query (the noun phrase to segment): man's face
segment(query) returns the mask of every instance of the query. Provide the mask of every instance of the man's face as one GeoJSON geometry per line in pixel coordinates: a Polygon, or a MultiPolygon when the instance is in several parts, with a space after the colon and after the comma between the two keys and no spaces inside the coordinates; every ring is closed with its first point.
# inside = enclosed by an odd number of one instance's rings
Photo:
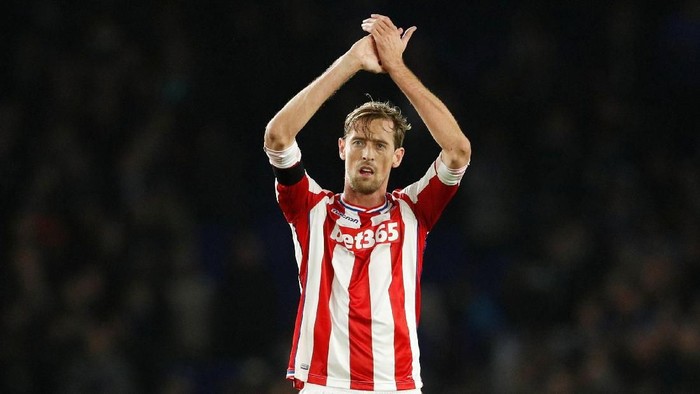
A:
{"type": "Polygon", "coordinates": [[[371,194],[380,190],[383,194],[387,189],[389,175],[392,168],[398,167],[402,159],[404,152],[403,148],[394,149],[394,141],[393,122],[385,119],[374,119],[359,130],[353,129],[343,138],[339,139],[339,151],[341,159],[345,160],[346,181],[354,191],[363,194],[371,194]]]}

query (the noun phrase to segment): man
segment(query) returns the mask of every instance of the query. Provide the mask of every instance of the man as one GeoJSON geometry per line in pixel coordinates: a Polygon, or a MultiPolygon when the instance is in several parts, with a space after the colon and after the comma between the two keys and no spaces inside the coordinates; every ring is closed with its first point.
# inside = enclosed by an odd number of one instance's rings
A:
{"type": "Polygon", "coordinates": [[[402,55],[416,27],[405,30],[396,27],[387,16],[373,14],[362,22],[362,28],[369,34],[358,41],[320,76],[290,100],[270,121],[265,131],[264,146],[275,173],[277,199],[293,234],[301,292],[287,377],[304,393],[337,393],[380,392],[420,393],[421,382],[417,334],[420,306],[420,274],[426,237],[456,190],[470,160],[470,143],[445,105],[423,85],[404,63],[402,55]],[[338,194],[322,189],[305,171],[295,137],[326,100],[356,73],[362,70],[387,74],[407,97],[442,150],[421,179],[401,190],[386,193],[391,169],[399,166],[404,156],[403,136],[410,127],[398,109],[388,104],[371,101],[351,112],[346,119],[344,136],[338,140],[340,158],[345,162],[344,192],[338,194]]]}

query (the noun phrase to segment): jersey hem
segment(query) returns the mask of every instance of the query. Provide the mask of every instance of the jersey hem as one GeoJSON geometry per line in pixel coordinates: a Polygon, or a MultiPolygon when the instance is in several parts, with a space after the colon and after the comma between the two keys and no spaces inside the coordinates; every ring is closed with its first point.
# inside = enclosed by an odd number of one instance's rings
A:
{"type": "Polygon", "coordinates": [[[419,389],[423,387],[422,382],[411,379],[398,381],[384,382],[369,382],[365,381],[359,382],[319,375],[309,374],[305,380],[300,379],[302,378],[296,376],[291,378],[308,383],[313,384],[344,389],[371,391],[397,391],[419,389]]]}

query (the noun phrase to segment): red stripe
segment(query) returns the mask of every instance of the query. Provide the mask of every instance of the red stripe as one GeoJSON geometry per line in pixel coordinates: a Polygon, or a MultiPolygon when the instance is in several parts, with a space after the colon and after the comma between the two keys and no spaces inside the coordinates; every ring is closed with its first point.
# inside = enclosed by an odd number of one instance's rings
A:
{"type": "Polygon", "coordinates": [[[291,186],[287,186],[277,183],[278,202],[285,217],[288,222],[294,225],[297,241],[301,250],[302,261],[299,266],[299,282],[301,287],[301,291],[295,324],[287,372],[290,379],[291,374],[296,368],[295,363],[301,331],[300,329],[304,318],[303,313],[306,300],[309,247],[310,232],[309,225],[309,215],[300,215],[308,211],[308,207],[313,206],[326,196],[333,195],[329,192],[315,193],[310,191],[310,185],[308,176],[305,176],[301,181],[296,184],[291,186]],[[304,207],[304,209],[299,209],[299,207],[304,207]]]}
{"type": "MultiPolygon", "coordinates": [[[[409,389],[415,388],[415,383],[412,377],[413,370],[412,365],[413,357],[410,345],[410,341],[409,330],[405,310],[405,291],[403,277],[403,268],[402,243],[393,243],[391,247],[392,269],[392,281],[389,287],[389,292],[390,300],[394,322],[394,339],[395,371],[395,379],[398,390],[409,389]]],[[[393,213],[396,218],[392,218],[401,224],[400,233],[404,235],[405,225],[400,217],[400,210],[396,209],[393,213]]]]}
{"type": "Polygon", "coordinates": [[[452,198],[457,193],[457,186],[449,186],[442,183],[436,175],[429,180],[428,184],[417,196],[418,200],[413,209],[419,221],[425,225],[428,230],[432,229],[440,217],[446,206],[452,198]]]}
{"type": "Polygon", "coordinates": [[[303,318],[303,308],[305,303],[306,293],[306,288],[308,264],[308,240],[309,238],[308,221],[303,221],[296,224],[295,228],[297,239],[302,250],[302,261],[299,268],[299,282],[301,287],[301,291],[296,318],[292,345],[288,367],[288,371],[295,371],[295,361],[298,348],[298,344],[300,336],[300,328],[303,318]]]}
{"type": "Polygon", "coordinates": [[[305,292],[302,292],[299,303],[298,308],[294,329],[293,339],[288,366],[288,378],[292,378],[293,374],[289,372],[295,371],[295,360],[298,347],[299,338],[300,334],[300,327],[302,319],[303,304],[305,297],[305,292]]]}
{"type": "MultiPolygon", "coordinates": [[[[329,304],[334,273],[333,267],[331,262],[332,252],[329,248],[328,242],[325,245],[324,256],[321,268],[319,291],[319,295],[314,332],[314,345],[308,381],[315,384],[326,385],[327,378],[329,345],[331,332],[331,320],[329,304]]],[[[326,221],[324,225],[324,239],[330,238],[331,225],[330,221],[326,221]]]]}
{"type": "Polygon", "coordinates": [[[349,285],[349,328],[351,389],[364,390],[373,390],[373,379],[374,375],[373,368],[372,336],[371,331],[371,307],[368,269],[370,255],[366,252],[357,252],[349,285]]]}

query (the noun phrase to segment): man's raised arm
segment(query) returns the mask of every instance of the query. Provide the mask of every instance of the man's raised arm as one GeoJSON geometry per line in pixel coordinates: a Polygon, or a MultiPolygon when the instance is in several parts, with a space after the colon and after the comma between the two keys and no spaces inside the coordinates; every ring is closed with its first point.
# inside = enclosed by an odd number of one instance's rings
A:
{"type": "Polygon", "coordinates": [[[371,36],[365,36],[354,44],[346,53],[341,56],[321,75],[292,98],[271,120],[266,127],[264,139],[264,145],[268,150],[280,151],[292,145],[296,136],[321,106],[346,82],[356,73],[361,70],[375,72],[381,72],[371,36]]]}
{"type": "Polygon", "coordinates": [[[387,16],[373,14],[363,21],[362,28],[371,34],[375,41],[379,58],[383,69],[388,74],[409,100],[427,127],[434,139],[442,149],[441,156],[447,167],[455,169],[464,167],[469,163],[471,154],[471,144],[460,128],[457,122],[444,103],[429,90],[422,83],[404,63],[402,55],[411,36],[417,28],[411,27],[404,32],[402,28],[397,28],[387,16]]]}

